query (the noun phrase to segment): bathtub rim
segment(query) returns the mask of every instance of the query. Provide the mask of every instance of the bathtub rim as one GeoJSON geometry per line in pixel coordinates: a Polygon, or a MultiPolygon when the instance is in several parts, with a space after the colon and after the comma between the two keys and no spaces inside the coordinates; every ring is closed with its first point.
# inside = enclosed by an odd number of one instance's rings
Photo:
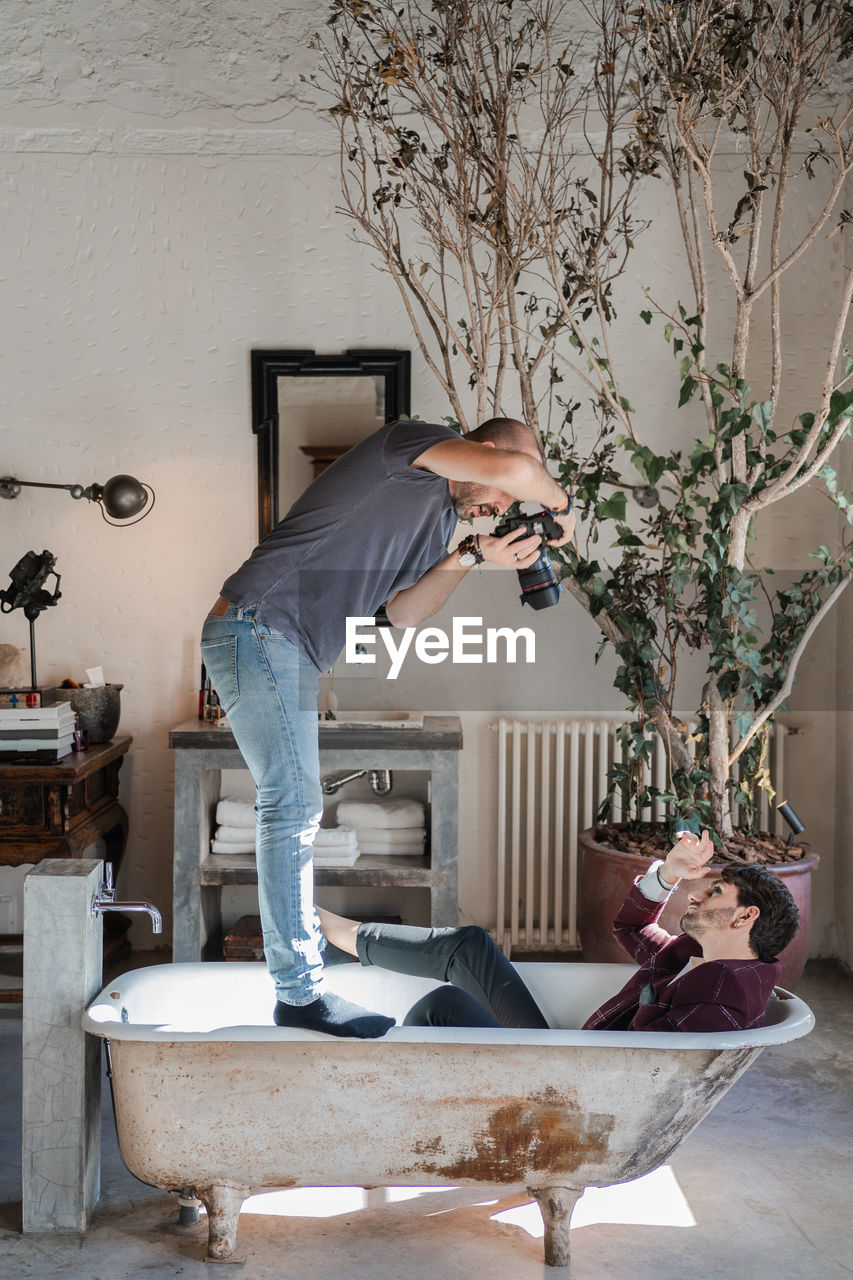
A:
{"type": "MultiPolygon", "coordinates": [[[[354,1051],[391,1044],[455,1044],[575,1048],[594,1047],[630,1048],[657,1051],[690,1050],[716,1051],[766,1047],[790,1042],[808,1034],[816,1024],[813,1013],[801,998],[777,986],[773,995],[786,1003],[785,1018],[771,1025],[749,1030],[721,1032],[585,1031],[578,1029],[522,1030],[516,1029],[393,1027],[381,1039],[369,1040],[339,1038],[297,1028],[280,1028],[270,1024],[223,1025],[207,1031],[183,1031],[169,1023],[141,1023],[121,1022],[121,1003],[110,995],[124,984],[143,981],[146,973],[181,970],[177,976],[190,977],[189,971],[206,971],[209,977],[215,963],[193,963],[147,966],[121,975],[108,982],[82,1014],[82,1027],[89,1033],[102,1039],[172,1043],[237,1042],[331,1042],[354,1051]]],[[[255,976],[259,967],[257,962],[227,962],[228,973],[237,976],[241,968],[255,976]]],[[[606,965],[608,969],[632,972],[636,967],[631,965],[606,965]]],[[[614,991],[620,986],[619,976],[614,972],[614,991]]]]}

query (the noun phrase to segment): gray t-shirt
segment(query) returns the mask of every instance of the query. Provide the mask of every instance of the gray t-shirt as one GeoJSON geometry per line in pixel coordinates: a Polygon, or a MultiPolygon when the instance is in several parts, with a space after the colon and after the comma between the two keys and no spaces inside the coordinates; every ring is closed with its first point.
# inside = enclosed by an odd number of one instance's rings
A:
{"type": "Polygon", "coordinates": [[[345,642],[347,617],[372,617],[394,592],[410,586],[447,555],[457,522],[446,479],[409,464],[436,443],[459,436],[449,427],[406,419],[384,427],[348,451],[313,482],[238,571],[225,580],[221,593],[230,603],[244,608],[255,605],[257,620],[278,630],[295,643],[322,672],[337,661],[345,642]]]}

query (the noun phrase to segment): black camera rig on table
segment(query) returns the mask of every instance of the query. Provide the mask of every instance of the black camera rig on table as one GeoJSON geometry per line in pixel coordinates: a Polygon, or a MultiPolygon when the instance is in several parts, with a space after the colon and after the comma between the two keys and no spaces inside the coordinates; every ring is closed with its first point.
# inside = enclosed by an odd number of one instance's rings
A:
{"type": "Polygon", "coordinates": [[[11,585],[0,593],[0,612],[5,614],[21,608],[29,623],[30,635],[31,678],[33,691],[37,692],[36,659],[34,625],[35,621],[45,609],[56,604],[61,597],[60,576],[55,569],[56,557],[46,549],[41,554],[29,550],[10,571],[11,585]],[[51,576],[55,579],[52,590],[46,588],[45,584],[51,576]]]}

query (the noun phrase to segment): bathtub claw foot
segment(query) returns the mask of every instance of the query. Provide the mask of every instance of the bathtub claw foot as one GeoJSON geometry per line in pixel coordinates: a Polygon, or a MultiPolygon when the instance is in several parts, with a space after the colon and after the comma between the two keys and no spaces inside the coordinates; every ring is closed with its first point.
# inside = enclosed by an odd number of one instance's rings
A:
{"type": "Polygon", "coordinates": [[[197,1194],[206,1206],[208,1215],[208,1246],[205,1262],[224,1262],[240,1264],[246,1259],[234,1257],[240,1212],[243,1202],[250,1193],[246,1189],[219,1185],[197,1190],[197,1194]]]}
{"type": "Polygon", "coordinates": [[[568,1268],[570,1258],[570,1220],[575,1203],[583,1193],[583,1189],[555,1186],[534,1189],[528,1187],[528,1192],[539,1204],[544,1226],[545,1266],[568,1268]]]}

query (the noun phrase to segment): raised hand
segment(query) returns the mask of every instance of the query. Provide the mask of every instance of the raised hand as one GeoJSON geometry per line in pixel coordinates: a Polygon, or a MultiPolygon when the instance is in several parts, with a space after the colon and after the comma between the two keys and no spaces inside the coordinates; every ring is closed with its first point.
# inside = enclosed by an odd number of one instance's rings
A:
{"type": "Polygon", "coordinates": [[[660,870],[660,875],[667,884],[674,884],[681,879],[694,879],[702,877],[706,865],[711,859],[714,853],[714,846],[709,832],[704,829],[701,838],[689,833],[682,834],[677,843],[667,856],[660,870]]]}
{"type": "Polygon", "coordinates": [[[561,525],[562,531],[560,538],[548,540],[547,545],[552,546],[561,546],[570,541],[574,535],[575,525],[575,518],[574,511],[572,510],[565,514],[553,514],[553,519],[561,525]]]}

